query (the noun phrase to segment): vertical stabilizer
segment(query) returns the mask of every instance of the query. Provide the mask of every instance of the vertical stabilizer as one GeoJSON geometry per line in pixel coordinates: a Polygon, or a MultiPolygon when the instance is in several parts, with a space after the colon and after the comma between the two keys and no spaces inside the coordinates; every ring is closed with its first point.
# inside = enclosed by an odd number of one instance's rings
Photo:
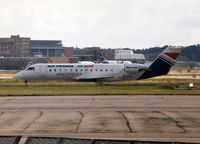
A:
{"type": "Polygon", "coordinates": [[[106,62],[106,60],[102,52],[98,53],[100,54],[100,62],[103,62],[101,63],[106,62]]]}
{"type": "Polygon", "coordinates": [[[168,74],[168,73],[170,69],[176,62],[176,60],[181,51],[182,51],[183,47],[175,47],[169,46],[171,47],[168,47],[155,59],[149,67],[149,70],[144,72],[138,79],[142,79],[154,77],[168,74]]]}

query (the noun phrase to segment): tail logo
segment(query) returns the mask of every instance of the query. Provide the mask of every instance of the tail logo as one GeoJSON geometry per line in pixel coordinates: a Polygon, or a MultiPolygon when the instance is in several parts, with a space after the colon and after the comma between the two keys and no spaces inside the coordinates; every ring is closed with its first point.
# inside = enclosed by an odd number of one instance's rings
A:
{"type": "Polygon", "coordinates": [[[166,55],[175,60],[176,60],[179,54],[180,53],[163,53],[166,55]]]}

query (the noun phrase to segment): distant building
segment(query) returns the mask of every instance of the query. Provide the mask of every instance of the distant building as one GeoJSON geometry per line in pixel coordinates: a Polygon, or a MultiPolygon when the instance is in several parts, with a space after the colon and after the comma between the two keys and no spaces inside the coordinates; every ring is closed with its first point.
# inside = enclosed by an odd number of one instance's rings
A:
{"type": "Polygon", "coordinates": [[[0,57],[0,69],[8,69],[12,70],[23,69],[29,64],[40,63],[47,63],[47,58],[43,57],[42,58],[34,57],[0,57]]]}
{"type": "Polygon", "coordinates": [[[28,37],[21,37],[18,35],[13,35],[9,38],[0,38],[0,56],[7,57],[29,57],[31,56],[30,43],[30,38],[28,37]]]}
{"type": "Polygon", "coordinates": [[[101,51],[103,54],[106,60],[115,60],[115,49],[101,49],[101,51]]]}
{"type": "Polygon", "coordinates": [[[79,57],[69,57],[69,63],[78,63],[80,61],[79,57]]]}
{"type": "Polygon", "coordinates": [[[60,62],[58,63],[64,62],[68,62],[68,58],[73,56],[74,51],[74,47],[63,47],[62,42],[61,40],[32,40],[28,37],[21,37],[18,35],[12,35],[11,37],[1,38],[0,39],[0,69],[23,69],[27,64],[32,63],[47,63],[49,59],[47,58],[53,57],[52,60],[54,62],[60,62]],[[68,57],[67,59],[63,57],[68,57]]]}
{"type": "Polygon", "coordinates": [[[99,61],[100,54],[98,53],[101,51],[106,59],[109,60],[117,60],[121,61],[126,60],[124,61],[129,61],[137,63],[143,63],[145,62],[145,58],[143,54],[134,54],[132,50],[116,49],[100,49],[100,47],[87,47],[82,49],[78,48],[74,49],[73,56],[74,57],[70,57],[69,61],[71,62],[80,61],[99,61]]]}
{"type": "Polygon", "coordinates": [[[48,61],[48,63],[69,63],[69,58],[63,57],[47,57],[48,61]]]}
{"type": "Polygon", "coordinates": [[[177,61],[176,63],[172,68],[177,70],[188,69],[199,69],[200,67],[199,63],[194,61],[177,61]]]}
{"type": "Polygon", "coordinates": [[[77,57],[76,58],[78,57],[80,61],[97,61],[99,58],[100,47],[87,47],[82,49],[78,48],[74,49],[73,57],[77,57]]]}
{"type": "Polygon", "coordinates": [[[63,47],[64,49],[64,53],[65,57],[73,57],[74,51],[74,47],[63,47]]]}
{"type": "Polygon", "coordinates": [[[60,40],[54,41],[56,40],[32,40],[28,37],[21,37],[18,35],[13,35],[9,38],[0,38],[0,69],[22,69],[31,63],[47,63],[49,59],[45,58],[46,56],[53,57],[60,57],[62,56],[64,52],[64,48],[62,46],[62,41],[60,40]]]}
{"type": "Polygon", "coordinates": [[[106,59],[109,60],[113,60],[126,61],[130,61],[134,63],[145,63],[145,58],[143,54],[138,54],[132,53],[134,52],[130,49],[101,49],[101,51],[106,59]]]}
{"type": "Polygon", "coordinates": [[[7,57],[26,57],[39,56],[43,57],[47,56],[52,57],[61,57],[63,54],[64,56],[64,49],[62,45],[62,41],[60,40],[32,40],[28,37],[20,37],[20,35],[11,35],[11,37],[9,38],[0,38],[0,56],[7,57]]]}
{"type": "Polygon", "coordinates": [[[137,63],[145,63],[145,58],[143,54],[134,54],[132,50],[128,50],[119,49],[115,50],[115,60],[122,60],[129,61],[137,63]]]}
{"type": "Polygon", "coordinates": [[[74,63],[80,61],[99,61],[100,57],[100,51],[103,53],[104,57],[108,60],[127,60],[129,61],[143,63],[145,60],[144,55],[140,54],[134,54],[132,50],[128,49],[123,50],[119,49],[102,49],[99,47],[87,47],[82,49],[78,48],[70,47],[63,47],[62,41],[60,40],[32,40],[28,37],[20,37],[20,35],[11,35],[11,37],[4,38],[0,38],[0,69],[20,69],[24,68],[27,64],[32,63],[47,63],[45,62],[58,63],[72,62],[74,63]]]}
{"type": "Polygon", "coordinates": [[[62,45],[62,41],[60,40],[31,40],[30,45],[31,50],[32,54],[32,56],[41,55],[44,57],[46,56],[51,57],[62,57],[60,56],[64,55],[64,49],[62,45]]]}

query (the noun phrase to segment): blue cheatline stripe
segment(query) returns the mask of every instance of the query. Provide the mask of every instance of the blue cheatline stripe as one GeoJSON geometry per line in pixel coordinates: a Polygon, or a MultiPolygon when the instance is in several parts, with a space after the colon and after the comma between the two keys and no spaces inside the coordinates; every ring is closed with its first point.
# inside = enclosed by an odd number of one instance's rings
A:
{"type": "Polygon", "coordinates": [[[171,63],[174,64],[175,64],[176,60],[175,60],[164,54],[160,55],[166,60],[171,63]]]}
{"type": "Polygon", "coordinates": [[[162,56],[159,56],[159,60],[160,59],[169,64],[172,65],[175,63],[173,62],[172,62],[162,56]]]}
{"type": "Polygon", "coordinates": [[[165,58],[160,57],[157,59],[159,59],[170,65],[172,65],[172,64],[164,59],[165,58]]]}

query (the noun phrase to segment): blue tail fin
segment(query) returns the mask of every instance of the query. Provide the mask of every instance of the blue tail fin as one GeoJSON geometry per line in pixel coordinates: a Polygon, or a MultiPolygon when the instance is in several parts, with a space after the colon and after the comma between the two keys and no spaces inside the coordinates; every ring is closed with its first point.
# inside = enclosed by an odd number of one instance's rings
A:
{"type": "Polygon", "coordinates": [[[138,79],[142,79],[154,77],[168,74],[168,73],[173,65],[176,63],[176,60],[179,54],[183,48],[184,47],[167,47],[152,63],[149,67],[149,70],[144,72],[138,79]]]}
{"type": "Polygon", "coordinates": [[[106,60],[102,52],[98,53],[100,54],[100,62],[102,62],[102,63],[106,61],[106,60]]]}

